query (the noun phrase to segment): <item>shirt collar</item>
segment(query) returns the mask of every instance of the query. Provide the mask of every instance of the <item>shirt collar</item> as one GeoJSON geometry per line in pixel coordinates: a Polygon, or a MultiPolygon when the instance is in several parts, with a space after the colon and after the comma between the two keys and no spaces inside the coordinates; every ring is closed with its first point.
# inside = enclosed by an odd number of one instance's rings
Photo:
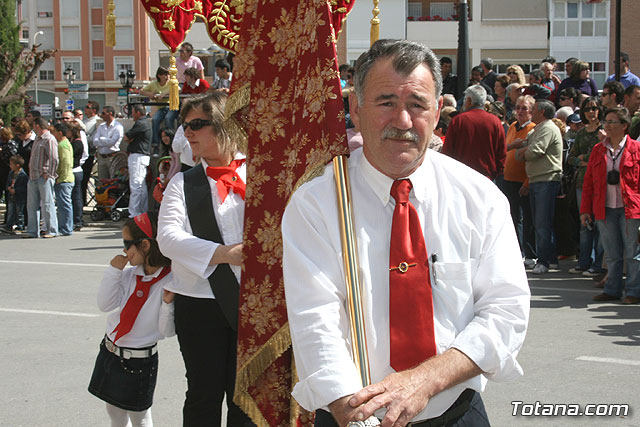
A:
{"type": "MultiPolygon", "coordinates": [[[[625,145],[627,139],[627,135],[624,135],[620,143],[616,152],[622,149],[625,145]]],[[[606,138],[603,144],[604,144],[605,147],[611,150],[613,150],[613,148],[610,142],[610,138],[606,138]]]]}
{"type": "Polygon", "coordinates": [[[524,128],[531,123],[531,120],[529,120],[523,124],[521,127],[517,121],[515,122],[516,126],[516,130],[519,131],[524,128]]]}
{"type": "MultiPolygon", "coordinates": [[[[361,169],[364,179],[368,184],[385,207],[389,203],[391,198],[390,192],[394,180],[377,170],[368,160],[362,151],[361,158],[361,169]]],[[[427,157],[430,151],[427,149],[422,165],[417,168],[411,175],[405,178],[410,179],[413,186],[413,196],[420,202],[425,202],[424,197],[426,190],[427,181],[425,177],[431,164],[427,157]]]]}
{"type": "Polygon", "coordinates": [[[160,275],[164,268],[169,268],[166,266],[160,268],[153,273],[154,274],[146,275],[145,273],[143,265],[137,265],[139,266],[135,266],[135,275],[138,276],[142,276],[142,280],[145,282],[149,281],[155,278],[160,275]]]}

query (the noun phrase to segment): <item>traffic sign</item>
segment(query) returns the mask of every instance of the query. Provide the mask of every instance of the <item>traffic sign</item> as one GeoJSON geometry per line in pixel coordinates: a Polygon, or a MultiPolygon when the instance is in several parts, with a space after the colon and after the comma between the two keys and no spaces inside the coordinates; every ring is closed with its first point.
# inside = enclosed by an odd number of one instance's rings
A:
{"type": "Polygon", "coordinates": [[[81,92],[73,92],[72,91],[71,96],[74,100],[77,99],[88,99],[88,93],[90,92],[83,91],[81,92]]]}
{"type": "Polygon", "coordinates": [[[76,91],[85,92],[89,90],[89,84],[87,83],[83,84],[69,84],[68,87],[69,91],[76,91]]]}
{"type": "Polygon", "coordinates": [[[33,107],[33,109],[40,112],[42,116],[49,117],[53,116],[53,106],[50,104],[38,104],[33,107]]]}
{"type": "Polygon", "coordinates": [[[67,105],[72,105],[74,104],[74,100],[72,99],[67,99],[66,102],[67,105]]]}

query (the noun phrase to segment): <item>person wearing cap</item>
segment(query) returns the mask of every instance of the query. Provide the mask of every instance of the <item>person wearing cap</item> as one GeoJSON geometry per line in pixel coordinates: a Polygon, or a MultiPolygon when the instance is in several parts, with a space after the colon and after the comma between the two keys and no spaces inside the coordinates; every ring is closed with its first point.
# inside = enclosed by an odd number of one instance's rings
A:
{"type": "Polygon", "coordinates": [[[568,129],[564,136],[564,139],[566,143],[568,150],[570,150],[573,143],[574,143],[577,133],[581,129],[585,126],[579,114],[580,113],[574,113],[567,118],[566,122],[568,129]]]}

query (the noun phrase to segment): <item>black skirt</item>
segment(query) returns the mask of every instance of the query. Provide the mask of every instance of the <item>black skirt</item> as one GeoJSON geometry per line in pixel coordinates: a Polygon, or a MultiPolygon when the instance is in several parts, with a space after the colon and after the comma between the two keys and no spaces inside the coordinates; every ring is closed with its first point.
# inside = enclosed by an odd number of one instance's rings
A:
{"type": "Polygon", "coordinates": [[[89,386],[88,391],[102,400],[124,410],[135,411],[143,411],[151,407],[157,379],[158,359],[158,353],[146,358],[138,358],[124,359],[106,349],[102,341],[100,347],[89,386]]]}

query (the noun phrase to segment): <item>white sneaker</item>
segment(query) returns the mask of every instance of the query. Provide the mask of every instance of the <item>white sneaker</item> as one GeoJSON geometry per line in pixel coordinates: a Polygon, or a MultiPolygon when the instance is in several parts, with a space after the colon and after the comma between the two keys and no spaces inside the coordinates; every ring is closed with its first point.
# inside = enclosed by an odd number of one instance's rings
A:
{"type": "Polygon", "coordinates": [[[525,268],[528,269],[532,269],[536,264],[536,260],[534,259],[525,258],[524,263],[525,268]]]}
{"type": "Polygon", "coordinates": [[[559,268],[559,264],[555,263],[551,263],[549,266],[549,269],[557,269],[559,268]]]}
{"type": "Polygon", "coordinates": [[[547,273],[549,269],[544,265],[539,263],[537,264],[536,264],[532,271],[533,274],[542,274],[547,273]]]}

